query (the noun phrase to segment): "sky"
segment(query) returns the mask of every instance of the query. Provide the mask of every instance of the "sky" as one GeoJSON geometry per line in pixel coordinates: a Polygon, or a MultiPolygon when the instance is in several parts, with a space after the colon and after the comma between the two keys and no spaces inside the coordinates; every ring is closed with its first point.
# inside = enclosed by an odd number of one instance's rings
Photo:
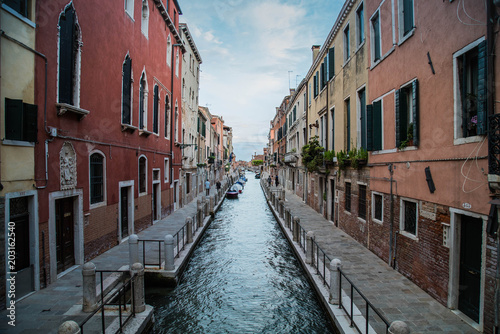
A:
{"type": "Polygon", "coordinates": [[[181,14],[180,21],[186,22],[202,59],[200,78],[199,105],[208,107],[211,113],[223,117],[225,124],[233,129],[233,147],[237,160],[250,161],[253,154],[263,154],[263,149],[268,142],[270,123],[283,99],[288,94],[290,88],[295,88],[306,75],[312,63],[312,45],[322,45],[335,22],[345,0],[180,0],[181,14]]]}

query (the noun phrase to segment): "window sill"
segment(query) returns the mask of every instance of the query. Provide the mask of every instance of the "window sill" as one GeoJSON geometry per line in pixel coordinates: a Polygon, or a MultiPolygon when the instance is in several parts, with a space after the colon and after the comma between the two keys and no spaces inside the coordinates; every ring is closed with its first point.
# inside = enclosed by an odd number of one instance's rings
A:
{"type": "Polygon", "coordinates": [[[417,236],[408,232],[404,231],[399,231],[399,235],[400,234],[408,238],[418,242],[419,240],[417,236]]]}
{"type": "Polygon", "coordinates": [[[3,145],[13,146],[28,147],[35,147],[35,143],[33,142],[23,141],[15,140],[3,139],[2,142],[3,145]]]}
{"type": "Polygon", "coordinates": [[[17,18],[33,28],[36,28],[36,24],[32,21],[26,17],[23,16],[13,9],[9,7],[9,6],[2,3],[2,9],[3,9],[11,14],[17,18]]]}
{"type": "Polygon", "coordinates": [[[376,151],[372,151],[373,156],[374,155],[385,154],[391,153],[395,153],[397,152],[397,148],[393,148],[395,149],[380,150],[376,151]]]}
{"type": "Polygon", "coordinates": [[[128,132],[132,133],[136,130],[138,129],[138,128],[129,124],[123,124],[122,122],[121,126],[121,130],[122,132],[126,131],[130,131],[128,132]]]}
{"type": "Polygon", "coordinates": [[[363,40],[357,47],[355,51],[355,54],[359,53],[358,52],[365,44],[366,39],[363,39],[363,40]]]}
{"type": "Polygon", "coordinates": [[[366,219],[362,219],[364,218],[358,216],[357,218],[358,220],[359,221],[363,223],[366,223],[366,219]]]}
{"type": "Polygon", "coordinates": [[[90,112],[90,111],[83,109],[64,103],[56,103],[56,106],[58,110],[57,115],[60,116],[64,115],[68,111],[75,114],[79,116],[79,120],[81,120],[87,116],[90,112]]]}
{"type": "Polygon", "coordinates": [[[393,52],[394,52],[395,48],[394,45],[386,54],[381,57],[378,61],[372,62],[372,64],[370,68],[370,70],[372,70],[385,59],[393,52]]]}
{"type": "Polygon", "coordinates": [[[406,146],[408,147],[397,149],[401,152],[408,151],[413,151],[418,149],[418,146],[417,146],[411,145],[413,146],[406,146]]]}
{"type": "Polygon", "coordinates": [[[415,27],[413,27],[413,29],[408,33],[406,34],[408,35],[403,36],[399,36],[400,39],[398,43],[398,46],[400,46],[408,39],[412,36],[413,36],[415,29],[415,27]]]}
{"type": "Polygon", "coordinates": [[[381,221],[375,218],[372,218],[372,222],[377,223],[375,224],[383,225],[383,221],[381,221]]]}
{"type": "Polygon", "coordinates": [[[485,137],[485,135],[477,135],[479,136],[475,136],[460,138],[455,138],[454,141],[454,145],[460,145],[464,144],[481,142],[485,137]]]}
{"type": "Polygon", "coordinates": [[[92,204],[89,205],[89,210],[90,210],[106,206],[107,204],[107,202],[105,201],[101,202],[92,204]]]}
{"type": "Polygon", "coordinates": [[[144,136],[149,137],[149,134],[150,136],[153,132],[143,129],[139,129],[139,135],[143,135],[144,136]]]}

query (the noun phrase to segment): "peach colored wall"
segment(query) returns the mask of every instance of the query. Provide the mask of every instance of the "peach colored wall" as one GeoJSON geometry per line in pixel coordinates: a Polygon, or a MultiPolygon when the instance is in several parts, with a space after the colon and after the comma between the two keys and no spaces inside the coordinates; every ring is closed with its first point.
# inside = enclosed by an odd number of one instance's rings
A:
{"type": "MultiPolygon", "coordinates": [[[[483,25],[464,25],[457,17],[457,7],[460,2],[435,2],[431,5],[419,6],[420,2],[415,2],[415,29],[412,36],[400,43],[398,32],[398,1],[394,1],[394,15],[390,1],[384,1],[380,7],[382,43],[382,56],[388,52],[392,46],[392,15],[394,20],[396,43],[394,51],[369,71],[370,88],[368,92],[367,105],[383,97],[383,130],[384,150],[393,150],[379,154],[370,154],[369,163],[382,163],[426,160],[426,162],[411,163],[408,170],[405,163],[396,164],[394,177],[398,182],[398,191],[401,195],[459,208],[466,202],[472,205],[471,211],[486,214],[489,208],[489,193],[487,185],[487,160],[467,161],[464,165],[464,160],[457,161],[433,162],[433,160],[487,156],[487,142],[481,145],[484,136],[471,143],[457,145],[454,141],[454,100],[453,54],[473,42],[485,36],[487,28],[483,25]],[[417,149],[401,151],[395,147],[395,120],[394,91],[416,78],[419,84],[419,119],[420,143],[417,149]],[[430,166],[436,190],[432,195],[427,188],[424,170],[426,166],[430,166]],[[436,74],[432,74],[426,53],[430,52],[436,74]],[[462,171],[469,174],[467,179],[462,175],[462,171]],[[461,189],[465,180],[465,192],[461,189]]],[[[482,22],[486,22],[484,2],[480,1],[466,8],[470,16],[482,22]]],[[[372,177],[390,177],[386,166],[372,167],[372,177]]],[[[388,182],[372,180],[371,189],[375,191],[388,192],[388,182]]],[[[366,2],[367,17],[371,17],[381,3],[366,2]]],[[[461,21],[466,21],[467,17],[462,13],[461,21]]],[[[369,54],[369,66],[373,65],[369,54]]],[[[370,45],[370,34],[366,40],[370,45]]]]}

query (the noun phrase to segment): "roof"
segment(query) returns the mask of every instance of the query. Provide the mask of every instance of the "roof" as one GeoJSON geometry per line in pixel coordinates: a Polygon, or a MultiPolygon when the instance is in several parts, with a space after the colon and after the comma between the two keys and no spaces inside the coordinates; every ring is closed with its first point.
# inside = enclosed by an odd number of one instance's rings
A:
{"type": "Polygon", "coordinates": [[[201,55],[200,55],[198,50],[186,23],[180,23],[179,26],[182,31],[183,31],[190,46],[196,58],[201,65],[202,62],[201,55]]]}

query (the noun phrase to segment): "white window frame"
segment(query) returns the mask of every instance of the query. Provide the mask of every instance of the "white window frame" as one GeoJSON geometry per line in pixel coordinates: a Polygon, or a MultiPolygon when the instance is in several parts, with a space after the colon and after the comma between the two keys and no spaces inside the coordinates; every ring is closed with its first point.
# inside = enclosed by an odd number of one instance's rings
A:
{"type": "Polygon", "coordinates": [[[413,18],[414,26],[411,31],[404,35],[404,15],[403,10],[404,6],[403,2],[406,0],[398,0],[398,30],[399,40],[398,45],[400,45],[410,37],[414,34],[415,26],[415,4],[414,0],[412,0],[413,7],[412,14],[413,18]]]}
{"type": "Polygon", "coordinates": [[[375,66],[382,61],[383,57],[382,48],[382,33],[380,17],[380,9],[378,9],[370,18],[369,22],[370,26],[370,51],[371,63],[371,67],[375,66]],[[374,48],[375,42],[375,32],[373,24],[373,21],[376,16],[378,16],[379,26],[379,40],[378,42],[380,46],[380,54],[379,59],[375,61],[375,46],[374,48]]]}
{"type": "MultiPolygon", "coordinates": [[[[143,103],[144,113],[143,125],[143,129],[139,129],[142,130],[147,130],[148,128],[148,84],[147,75],[145,69],[144,69],[141,75],[140,81],[139,84],[139,100],[140,98],[140,90],[141,84],[144,78],[145,87],[144,85],[144,99],[143,103]]],[[[140,128],[140,126],[141,111],[139,107],[138,113],[139,119],[138,125],[140,128]]]]}
{"type": "Polygon", "coordinates": [[[148,1],[146,0],[142,0],[141,9],[141,31],[144,36],[148,39],[149,31],[149,8],[148,1]]]}
{"type": "Polygon", "coordinates": [[[93,150],[89,153],[88,157],[89,171],[89,192],[88,196],[89,200],[89,209],[93,209],[99,207],[108,205],[107,204],[107,189],[106,184],[107,184],[106,180],[107,176],[106,165],[106,156],[102,151],[98,150],[93,150]],[[90,163],[90,157],[94,154],[98,154],[102,156],[103,160],[103,201],[97,203],[91,204],[91,177],[90,170],[91,172],[90,163]]]}
{"type": "Polygon", "coordinates": [[[407,237],[418,241],[418,231],[419,205],[419,201],[414,199],[408,198],[403,198],[403,196],[400,200],[400,234],[401,234],[407,237]],[[416,209],[415,234],[405,231],[404,226],[405,213],[404,206],[404,202],[408,202],[415,203],[416,205],[416,209]]]}
{"type": "Polygon", "coordinates": [[[164,183],[169,183],[169,175],[170,171],[169,158],[164,158],[164,183]]]}
{"type": "Polygon", "coordinates": [[[366,40],[366,29],[364,20],[362,21],[363,25],[363,39],[361,42],[359,39],[359,35],[358,31],[360,30],[360,22],[358,14],[359,9],[362,7],[363,9],[363,18],[364,18],[366,14],[365,10],[364,1],[361,1],[357,8],[356,9],[355,13],[356,21],[356,46],[356,50],[362,47],[364,44],[366,40]]]}
{"type": "Polygon", "coordinates": [[[384,194],[379,192],[373,191],[372,190],[371,203],[371,213],[372,221],[379,224],[383,224],[384,220],[384,194]],[[382,207],[381,208],[381,220],[380,220],[375,217],[375,196],[380,196],[382,200],[381,203],[382,207]]]}
{"type": "Polygon", "coordinates": [[[460,80],[458,72],[458,58],[464,54],[475,48],[482,42],[486,39],[484,36],[469,44],[460,50],[453,54],[453,77],[454,99],[454,145],[457,145],[469,143],[479,142],[484,139],[484,135],[480,135],[467,137],[463,137],[462,132],[462,107],[460,87],[459,82],[460,80]]]}
{"type": "Polygon", "coordinates": [[[351,57],[351,50],[350,46],[351,40],[351,35],[350,22],[348,21],[345,26],[343,30],[343,47],[344,61],[344,65],[349,62],[349,61],[351,57]],[[349,34],[347,35],[346,34],[346,30],[348,30],[349,34]],[[348,37],[349,41],[346,40],[346,36],[349,36],[348,37]]]}
{"type": "Polygon", "coordinates": [[[124,3],[124,9],[125,11],[132,20],[133,22],[134,20],[134,0],[125,0],[124,3]]]}
{"type": "Polygon", "coordinates": [[[167,39],[166,60],[166,62],[167,66],[171,67],[172,55],[172,45],[171,38],[170,34],[168,34],[167,39]]]}
{"type": "MultiPolygon", "coordinates": [[[[131,126],[132,126],[133,122],[132,123],[133,117],[133,85],[134,81],[133,76],[133,66],[131,66],[131,70],[130,95],[130,124],[127,124],[131,126]]],[[[121,115],[120,122],[122,122],[123,118],[123,70],[122,72],[122,79],[121,100],[121,115]]],[[[131,59],[130,54],[128,51],[126,55],[122,64],[122,70],[124,65],[127,58],[131,59]]]]}

